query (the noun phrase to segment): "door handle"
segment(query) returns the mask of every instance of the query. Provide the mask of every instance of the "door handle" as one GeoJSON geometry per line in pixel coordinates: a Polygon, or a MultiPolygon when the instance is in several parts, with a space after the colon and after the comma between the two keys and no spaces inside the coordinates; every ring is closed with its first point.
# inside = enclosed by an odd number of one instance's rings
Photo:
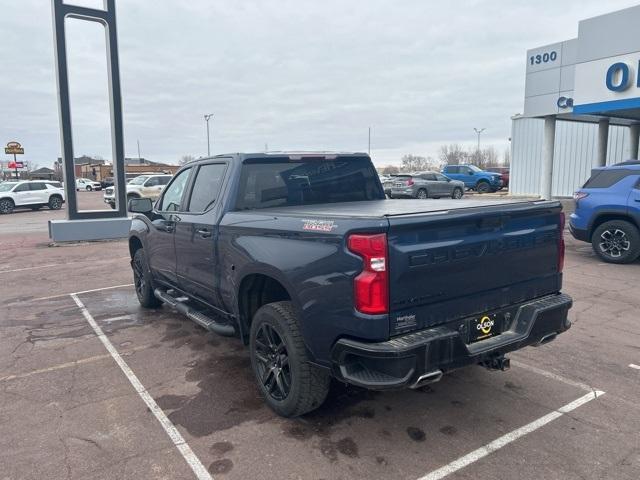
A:
{"type": "Polygon", "coordinates": [[[173,223],[169,223],[164,225],[164,231],[168,233],[173,233],[175,230],[175,224],[173,223]]]}
{"type": "Polygon", "coordinates": [[[205,228],[197,230],[197,232],[201,238],[208,238],[212,236],[212,233],[208,229],[205,228]]]}

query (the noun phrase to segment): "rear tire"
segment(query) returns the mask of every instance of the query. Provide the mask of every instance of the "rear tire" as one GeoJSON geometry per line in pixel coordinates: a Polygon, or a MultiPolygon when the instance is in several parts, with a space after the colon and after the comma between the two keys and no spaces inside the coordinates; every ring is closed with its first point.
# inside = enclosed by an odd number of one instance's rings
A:
{"type": "Polygon", "coordinates": [[[13,212],[15,206],[14,202],[10,199],[4,199],[0,200],[0,214],[9,214],[13,212]]]}
{"type": "Polygon", "coordinates": [[[421,199],[427,199],[428,197],[428,193],[426,189],[420,188],[417,193],[416,198],[421,199]]]}
{"type": "Polygon", "coordinates": [[[60,197],[56,196],[52,196],[49,200],[48,205],[49,209],[53,210],[57,210],[61,209],[62,205],[62,200],[60,197]]]}
{"type": "Polygon", "coordinates": [[[597,227],[593,233],[591,241],[594,252],[605,262],[617,264],[626,264],[635,261],[640,255],[640,233],[635,225],[625,220],[613,220],[604,223],[597,227]]]}
{"type": "Polygon", "coordinates": [[[476,186],[476,191],[481,194],[488,193],[491,191],[491,187],[489,183],[486,181],[479,181],[476,186]]]}
{"type": "Polygon", "coordinates": [[[252,368],[259,388],[269,407],[282,417],[296,417],[316,409],[324,402],[329,391],[330,379],[328,371],[311,365],[291,302],[283,301],[264,305],[254,314],[250,334],[250,352],[252,368]]]}
{"type": "Polygon", "coordinates": [[[156,298],[153,291],[153,283],[145,252],[143,248],[139,248],[134,254],[132,261],[133,274],[134,280],[134,286],[138,300],[141,306],[145,308],[157,308],[162,302],[156,298]]]}
{"type": "Polygon", "coordinates": [[[451,195],[452,199],[460,199],[462,198],[464,193],[462,189],[463,188],[455,187],[451,195]]]}

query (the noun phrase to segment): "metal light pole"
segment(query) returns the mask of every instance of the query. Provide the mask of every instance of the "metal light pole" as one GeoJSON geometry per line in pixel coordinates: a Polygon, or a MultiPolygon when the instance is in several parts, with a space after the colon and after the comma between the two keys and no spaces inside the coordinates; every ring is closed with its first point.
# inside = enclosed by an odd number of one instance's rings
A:
{"type": "Polygon", "coordinates": [[[141,157],[140,150],[140,143],[138,138],[137,140],[137,147],[138,157],[139,161],[141,157]]]}
{"type": "Polygon", "coordinates": [[[370,157],[371,149],[371,127],[369,127],[368,130],[368,153],[370,157]]]}
{"type": "Polygon", "coordinates": [[[213,118],[213,114],[206,114],[205,113],[204,118],[206,122],[207,136],[207,151],[208,155],[206,156],[211,156],[210,149],[210,140],[209,125],[209,121],[212,116],[213,118]]]}
{"type": "Polygon", "coordinates": [[[476,132],[478,138],[477,143],[477,148],[478,154],[479,156],[480,148],[480,136],[483,131],[485,131],[486,128],[479,129],[475,128],[474,129],[475,133],[476,132]]]}

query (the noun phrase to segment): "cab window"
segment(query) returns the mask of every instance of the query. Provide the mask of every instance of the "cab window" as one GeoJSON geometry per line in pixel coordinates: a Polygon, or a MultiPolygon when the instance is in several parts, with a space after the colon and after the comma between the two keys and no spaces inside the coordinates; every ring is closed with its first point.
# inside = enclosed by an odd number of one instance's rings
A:
{"type": "Polygon", "coordinates": [[[224,177],[226,168],[226,164],[222,163],[216,164],[205,164],[199,167],[194,183],[189,204],[188,211],[196,213],[207,211],[210,207],[214,205],[218,197],[224,177]]]}
{"type": "Polygon", "coordinates": [[[30,189],[31,190],[46,190],[46,185],[43,183],[31,183],[30,185],[29,183],[30,189]]]}
{"type": "Polygon", "coordinates": [[[167,187],[164,192],[159,208],[160,211],[165,211],[169,212],[176,211],[182,211],[182,202],[183,196],[188,180],[191,168],[187,168],[176,175],[171,183],[167,187]]]}
{"type": "Polygon", "coordinates": [[[30,190],[29,185],[28,183],[24,183],[19,185],[14,189],[14,192],[25,192],[30,190]]]}

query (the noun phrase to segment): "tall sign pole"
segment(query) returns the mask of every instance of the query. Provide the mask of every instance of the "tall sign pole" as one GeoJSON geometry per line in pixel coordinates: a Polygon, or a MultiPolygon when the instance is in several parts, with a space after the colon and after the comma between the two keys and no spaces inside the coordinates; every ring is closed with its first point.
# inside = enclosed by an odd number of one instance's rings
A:
{"type": "Polygon", "coordinates": [[[90,8],[66,3],[62,0],[52,0],[56,73],[62,154],[62,167],[67,198],[67,220],[51,220],[49,226],[50,236],[55,241],[118,238],[127,237],[130,224],[127,214],[122,109],[116,23],[115,0],[103,0],[104,9],[90,8]],[[108,83],[115,190],[117,209],[109,211],[105,210],[79,211],[77,201],[75,185],[75,171],[67,58],[67,43],[65,25],[65,20],[70,18],[78,20],[98,23],[104,27],[106,42],[106,51],[108,70],[108,83]]]}

